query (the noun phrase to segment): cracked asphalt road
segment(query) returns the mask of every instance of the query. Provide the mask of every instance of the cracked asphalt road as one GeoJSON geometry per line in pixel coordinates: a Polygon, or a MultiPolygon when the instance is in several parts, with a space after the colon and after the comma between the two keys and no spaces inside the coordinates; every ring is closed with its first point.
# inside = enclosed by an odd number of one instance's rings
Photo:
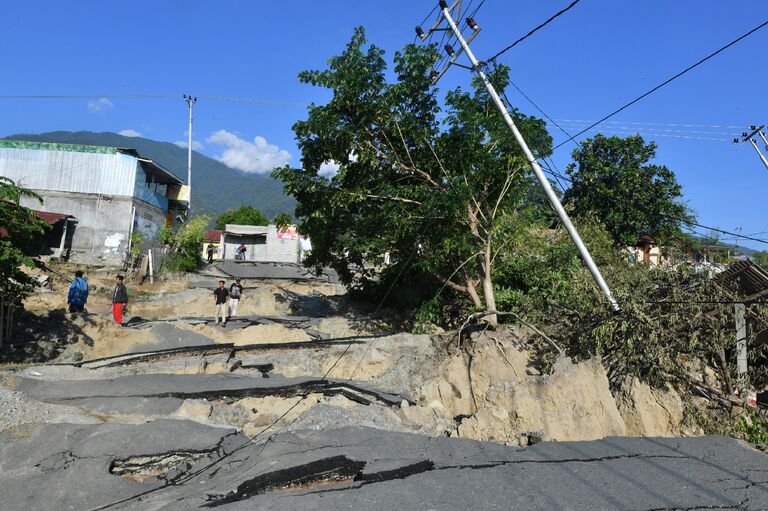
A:
{"type": "Polygon", "coordinates": [[[232,429],[210,427],[186,420],[159,420],[145,424],[47,425],[0,434],[0,487],[4,488],[1,510],[38,509],[139,509],[172,510],[210,508],[225,510],[276,509],[438,509],[621,510],[768,509],[768,457],[735,440],[719,437],[679,438],[611,438],[590,442],[543,443],[523,449],[493,443],[431,437],[364,428],[293,432],[251,440],[232,429]],[[129,460],[131,473],[113,469],[129,460]]]}

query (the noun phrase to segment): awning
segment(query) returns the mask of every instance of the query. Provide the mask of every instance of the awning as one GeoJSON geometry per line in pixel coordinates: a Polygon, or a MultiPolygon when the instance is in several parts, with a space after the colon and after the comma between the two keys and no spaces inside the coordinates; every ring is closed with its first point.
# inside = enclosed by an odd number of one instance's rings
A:
{"type": "Polygon", "coordinates": [[[74,218],[72,215],[57,213],[37,211],[33,210],[34,214],[41,219],[52,226],[61,221],[65,220],[69,218],[74,218]]]}

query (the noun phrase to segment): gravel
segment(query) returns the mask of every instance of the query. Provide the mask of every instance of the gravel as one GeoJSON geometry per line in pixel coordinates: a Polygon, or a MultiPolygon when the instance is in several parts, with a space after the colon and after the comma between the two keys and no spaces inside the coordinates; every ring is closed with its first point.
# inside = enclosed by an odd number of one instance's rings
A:
{"type": "Polygon", "coordinates": [[[31,423],[59,423],[92,424],[100,423],[101,421],[91,416],[85,415],[78,409],[73,407],[49,404],[37,401],[20,392],[9,390],[0,383],[0,432],[13,427],[31,423]]]}

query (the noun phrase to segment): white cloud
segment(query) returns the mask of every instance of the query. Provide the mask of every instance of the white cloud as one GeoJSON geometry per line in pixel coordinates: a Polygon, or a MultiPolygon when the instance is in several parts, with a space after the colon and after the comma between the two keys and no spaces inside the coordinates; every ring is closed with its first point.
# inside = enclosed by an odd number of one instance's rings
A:
{"type": "Polygon", "coordinates": [[[322,163],[319,168],[318,173],[322,177],[332,178],[339,172],[340,164],[334,160],[329,160],[322,163]]]}
{"type": "MultiPolygon", "coordinates": [[[[194,140],[192,142],[192,146],[193,150],[197,150],[197,151],[201,150],[204,146],[201,142],[194,140]]],[[[188,142],[186,141],[177,141],[173,143],[178,146],[183,148],[187,148],[188,146],[188,142]]]]}
{"type": "MultiPolygon", "coordinates": [[[[338,172],[340,168],[340,163],[334,160],[327,160],[321,164],[318,170],[318,175],[329,178],[333,178],[338,172]]],[[[349,152],[349,161],[353,163],[358,161],[358,156],[353,152],[349,152]]]]}
{"type": "Polygon", "coordinates": [[[119,134],[126,137],[142,137],[143,135],[139,132],[135,130],[131,129],[126,129],[118,132],[118,134],[119,134]]]}
{"type": "Polygon", "coordinates": [[[102,97],[96,100],[89,100],[87,103],[87,107],[89,111],[94,112],[99,112],[113,109],[114,107],[113,103],[106,97],[102,97]]]}
{"type": "Polygon", "coordinates": [[[218,130],[205,140],[210,144],[222,145],[226,147],[223,153],[217,157],[219,161],[232,168],[251,173],[267,173],[278,167],[286,166],[291,158],[291,154],[273,144],[269,144],[264,137],[256,136],[253,142],[249,142],[232,133],[225,130],[218,130]]]}

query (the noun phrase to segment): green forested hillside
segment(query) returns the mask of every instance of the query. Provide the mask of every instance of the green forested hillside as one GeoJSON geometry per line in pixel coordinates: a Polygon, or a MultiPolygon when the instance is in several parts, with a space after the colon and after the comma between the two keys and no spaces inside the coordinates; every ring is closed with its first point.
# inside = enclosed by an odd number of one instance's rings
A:
{"type": "MultiPolygon", "coordinates": [[[[249,174],[234,170],[215,160],[193,151],[193,179],[192,206],[195,213],[208,213],[217,214],[229,208],[236,208],[243,204],[252,205],[270,218],[279,213],[286,212],[293,214],[295,201],[283,194],[282,183],[267,175],[249,174]]],[[[185,181],[187,174],[187,150],[172,143],[157,141],[139,137],[127,137],[111,132],[98,133],[82,131],[78,132],[57,131],[39,134],[19,134],[5,137],[11,139],[44,142],[55,142],[129,148],[136,149],[141,155],[152,159],[185,181]]]]}

